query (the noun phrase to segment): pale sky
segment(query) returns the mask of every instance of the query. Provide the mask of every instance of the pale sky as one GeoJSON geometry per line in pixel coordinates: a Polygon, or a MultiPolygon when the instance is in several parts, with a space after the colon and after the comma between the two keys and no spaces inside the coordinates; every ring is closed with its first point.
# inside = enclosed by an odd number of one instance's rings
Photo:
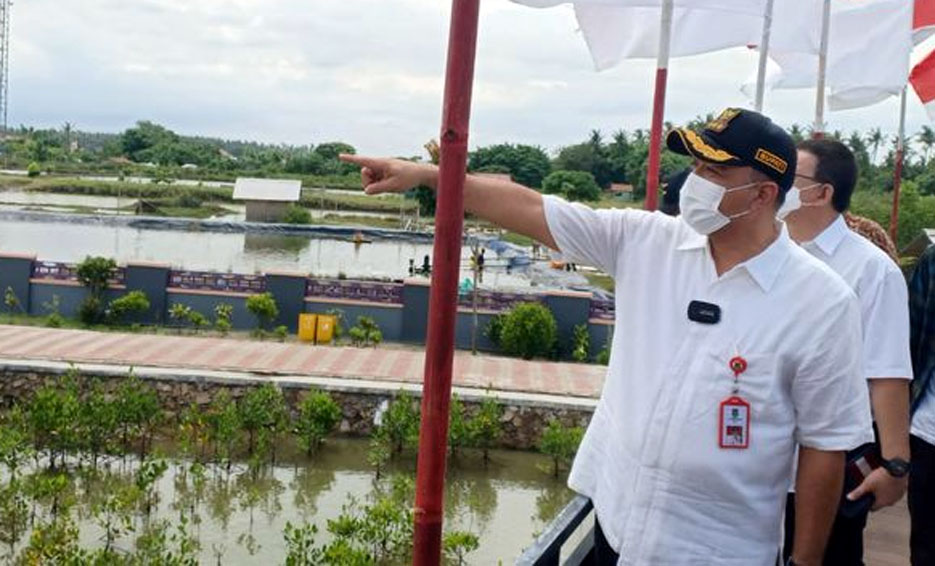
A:
{"type": "MultiPolygon", "coordinates": [[[[342,139],[367,154],[415,155],[439,129],[450,2],[439,0],[17,0],[12,9],[9,122],[11,126],[60,127],[67,121],[80,130],[120,132],[142,118],[158,122],[180,133],[301,145],[342,139]]],[[[625,61],[612,70],[596,73],[569,6],[537,11],[504,0],[483,0],[471,132],[471,147],[507,141],[540,145],[550,150],[584,140],[591,131],[649,127],[655,61],[625,61]]],[[[672,61],[666,119],[677,124],[730,105],[752,106],[738,87],[755,70],[756,53],[738,49],[672,61]]],[[[868,108],[828,114],[828,129],[897,131],[898,102],[895,98],[868,108]]],[[[784,126],[813,121],[814,90],[767,92],[765,112],[784,126]]],[[[919,100],[910,92],[908,130],[912,132],[928,122],[919,100]]]]}

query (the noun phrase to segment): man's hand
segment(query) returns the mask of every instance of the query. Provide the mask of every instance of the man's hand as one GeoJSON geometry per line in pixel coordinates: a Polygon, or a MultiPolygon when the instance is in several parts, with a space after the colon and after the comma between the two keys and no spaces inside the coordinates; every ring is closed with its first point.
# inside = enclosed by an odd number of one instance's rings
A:
{"type": "Polygon", "coordinates": [[[855,501],[867,493],[873,493],[875,500],[871,510],[875,511],[895,504],[903,497],[907,489],[908,477],[896,478],[889,474],[886,469],[880,467],[867,476],[859,486],[847,495],[848,500],[855,501]]]}
{"type": "Polygon", "coordinates": [[[437,166],[395,159],[373,158],[342,153],[339,157],[342,161],[360,166],[362,183],[364,189],[367,194],[377,194],[391,192],[404,192],[420,185],[426,185],[434,188],[437,180],[437,166]]]}

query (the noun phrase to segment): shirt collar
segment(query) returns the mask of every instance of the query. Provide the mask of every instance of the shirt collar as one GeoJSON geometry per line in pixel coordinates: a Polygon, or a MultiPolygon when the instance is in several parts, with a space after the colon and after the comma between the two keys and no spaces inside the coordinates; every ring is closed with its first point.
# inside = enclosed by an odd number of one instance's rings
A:
{"type": "MultiPolygon", "coordinates": [[[[776,280],[789,254],[793,244],[788,234],[785,224],[780,222],[780,234],[769,246],[757,255],[738,265],[734,269],[742,268],[746,270],[751,277],[761,288],[765,292],[769,292],[776,280]]],[[[677,246],[677,250],[692,250],[706,248],[708,243],[708,237],[689,229],[677,246]]]]}
{"type": "Polygon", "coordinates": [[[839,214],[836,219],[815,238],[810,243],[815,246],[828,256],[833,255],[840,244],[847,235],[849,231],[843,216],[839,214]]]}

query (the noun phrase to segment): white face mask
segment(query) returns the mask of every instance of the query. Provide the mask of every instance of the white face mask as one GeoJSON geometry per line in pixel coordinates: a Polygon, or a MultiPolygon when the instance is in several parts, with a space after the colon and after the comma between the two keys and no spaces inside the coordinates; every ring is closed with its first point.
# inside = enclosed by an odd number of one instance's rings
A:
{"type": "Polygon", "coordinates": [[[712,234],[729,224],[733,219],[749,214],[749,210],[731,216],[727,216],[720,212],[719,207],[724,195],[731,192],[752,187],[760,183],[750,183],[728,189],[718,184],[708,180],[692,172],[687,178],[680,192],[680,207],[681,215],[686,223],[698,233],[704,235],[712,234]]]}
{"type": "Polygon", "coordinates": [[[805,206],[811,206],[810,204],[802,202],[800,197],[802,191],[809,190],[821,186],[821,183],[817,183],[803,188],[793,187],[787,192],[785,200],[777,212],[777,216],[780,220],[784,220],[789,214],[805,206]]]}

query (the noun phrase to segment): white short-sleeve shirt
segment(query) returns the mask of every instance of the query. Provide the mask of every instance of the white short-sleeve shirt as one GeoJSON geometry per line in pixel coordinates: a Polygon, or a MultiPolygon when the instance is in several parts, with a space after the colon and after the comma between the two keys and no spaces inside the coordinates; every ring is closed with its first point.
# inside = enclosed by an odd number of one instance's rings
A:
{"type": "Polygon", "coordinates": [[[843,217],[839,215],[837,219],[810,242],[803,242],[802,247],[826,264],[842,278],[856,294],[860,304],[863,335],[863,374],[866,379],[885,378],[911,379],[913,374],[909,341],[910,328],[908,306],[908,291],[905,278],[899,268],[887,254],[863,236],[849,229],[843,217]]]}
{"type": "Polygon", "coordinates": [[[665,566],[712,564],[731,566],[773,566],[776,558],[783,505],[796,443],[822,450],[847,450],[871,440],[868,392],[861,373],[859,305],[852,291],[831,270],[793,243],[785,231],[759,255],[718,276],[706,240],[677,218],[634,210],[595,210],[546,195],[545,216],[553,238],[566,260],[598,267],[615,277],[616,324],[607,376],[600,401],[577,454],[569,480],[570,488],[591,498],[609,542],[620,554],[619,564],[665,566]],[[749,363],[740,378],[740,395],[752,405],[748,450],[720,449],[718,439],[718,407],[731,393],[734,378],[728,362],[738,354],[749,363]],[[687,308],[692,299],[717,304],[722,318],[716,325],[689,321],[687,308]]]}

